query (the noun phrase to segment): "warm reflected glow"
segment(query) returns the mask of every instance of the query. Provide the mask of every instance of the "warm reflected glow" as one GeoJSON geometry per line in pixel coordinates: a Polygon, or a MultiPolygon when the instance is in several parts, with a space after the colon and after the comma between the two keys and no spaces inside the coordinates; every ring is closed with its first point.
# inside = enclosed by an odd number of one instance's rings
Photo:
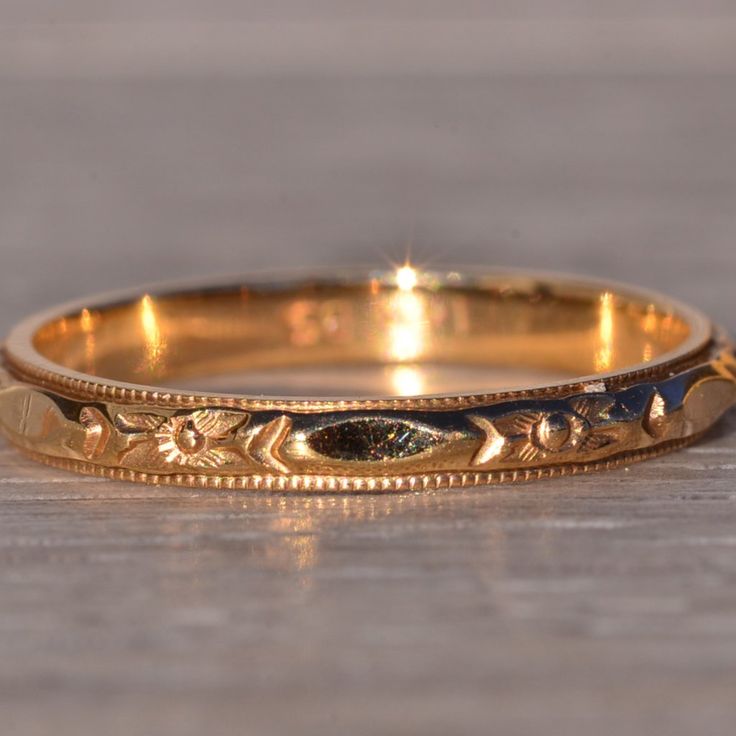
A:
{"type": "Polygon", "coordinates": [[[421,369],[415,366],[405,365],[391,367],[390,378],[393,393],[400,396],[415,396],[425,393],[425,378],[421,369]]]}
{"type": "MultiPolygon", "coordinates": [[[[308,572],[316,565],[318,554],[317,538],[312,520],[308,517],[292,516],[286,515],[273,520],[269,526],[274,533],[273,540],[269,543],[266,555],[272,565],[284,571],[293,571],[308,572]]],[[[303,585],[311,584],[311,576],[301,581],[303,585]]],[[[288,509],[288,505],[282,502],[281,507],[285,513],[288,509]]]]}
{"type": "Polygon", "coordinates": [[[399,290],[393,296],[390,302],[390,314],[388,327],[389,355],[390,359],[403,362],[413,360],[422,354],[425,341],[425,328],[426,318],[424,297],[413,290],[418,281],[417,271],[407,264],[396,270],[396,280],[399,290]]]}
{"type": "Polygon", "coordinates": [[[85,370],[89,373],[96,373],[95,361],[96,351],[96,344],[94,332],[94,322],[93,317],[89,309],[83,308],[80,314],[80,326],[82,331],[85,335],[85,370]]]}
{"type": "Polygon", "coordinates": [[[156,312],[154,301],[150,295],[146,295],[142,297],[140,304],[140,310],[141,324],[143,331],[145,341],[146,357],[146,370],[153,371],[160,368],[162,363],[165,346],[156,312]]]}
{"type": "Polygon", "coordinates": [[[645,333],[651,335],[657,330],[659,320],[657,314],[655,304],[649,304],[647,307],[646,313],[644,317],[642,326],[645,333]]]}
{"type": "Polygon", "coordinates": [[[141,301],[141,321],[147,342],[156,342],[160,341],[160,332],[157,318],[155,312],[153,300],[150,295],[144,295],[141,301]]]}
{"type": "Polygon", "coordinates": [[[599,319],[599,348],[595,357],[595,370],[598,372],[604,372],[610,370],[613,364],[614,322],[614,299],[613,294],[609,292],[605,292],[600,296],[599,319]]]}
{"type": "Polygon", "coordinates": [[[652,343],[646,343],[643,350],[642,357],[642,361],[646,363],[646,362],[650,362],[653,358],[653,347],[652,343]]]}
{"type": "Polygon", "coordinates": [[[83,308],[80,314],[80,324],[81,328],[84,333],[90,333],[93,328],[93,320],[91,312],[87,308],[83,308]]]}
{"type": "Polygon", "coordinates": [[[396,323],[391,325],[389,334],[390,338],[390,348],[391,358],[398,361],[405,361],[412,360],[418,357],[422,351],[423,341],[422,337],[415,325],[396,323]]]}
{"type": "Polygon", "coordinates": [[[409,291],[413,290],[417,283],[418,279],[416,270],[407,263],[403,266],[397,269],[396,276],[396,282],[399,289],[403,291],[409,291]]]}

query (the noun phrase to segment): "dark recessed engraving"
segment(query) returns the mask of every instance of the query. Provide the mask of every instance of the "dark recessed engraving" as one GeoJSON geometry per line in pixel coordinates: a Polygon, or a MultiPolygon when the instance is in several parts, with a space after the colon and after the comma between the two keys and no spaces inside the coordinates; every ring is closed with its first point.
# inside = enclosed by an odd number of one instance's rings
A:
{"type": "Polygon", "coordinates": [[[324,456],[343,460],[366,461],[382,461],[412,456],[423,452],[437,444],[441,439],[433,430],[415,425],[409,422],[378,417],[374,419],[356,419],[324,427],[312,433],[308,439],[309,447],[324,456]]]}

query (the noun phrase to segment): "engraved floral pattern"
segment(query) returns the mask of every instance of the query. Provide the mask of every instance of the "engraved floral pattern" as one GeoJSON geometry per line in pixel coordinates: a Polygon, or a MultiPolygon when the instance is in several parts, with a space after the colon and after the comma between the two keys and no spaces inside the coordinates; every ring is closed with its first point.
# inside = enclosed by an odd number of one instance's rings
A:
{"type": "Polygon", "coordinates": [[[235,433],[249,421],[249,413],[212,409],[204,409],[167,418],[153,414],[139,413],[117,414],[115,425],[122,433],[131,435],[131,443],[122,458],[126,465],[145,466],[152,463],[204,469],[215,468],[243,461],[243,455],[235,443],[235,433]]]}
{"type": "Polygon", "coordinates": [[[308,402],[251,397],[223,409],[224,400],[197,398],[187,395],[162,393],[142,388],[120,388],[14,364],[12,374],[0,366],[0,433],[35,459],[60,467],[116,478],[217,488],[322,491],[436,489],[555,476],[601,469],[650,457],[691,442],[736,401],[736,361],[731,350],[716,343],[703,356],[705,361],[641,370],[625,380],[587,382],[579,395],[568,395],[564,386],[533,393],[489,394],[308,402]],[[437,432],[426,449],[401,423],[437,432]],[[391,421],[378,435],[362,420],[391,421]],[[375,455],[377,461],[368,472],[355,462],[375,455]],[[341,425],[338,433],[313,434],[333,425],[341,425]],[[346,418],[362,417],[355,427],[346,418]]]}
{"type": "Polygon", "coordinates": [[[529,463],[557,456],[571,456],[579,452],[590,453],[595,452],[616,442],[616,436],[608,431],[608,413],[616,401],[610,395],[595,395],[573,398],[567,403],[549,411],[529,411],[515,412],[493,420],[479,415],[472,415],[469,420],[484,434],[482,442],[471,461],[472,466],[481,466],[493,462],[513,460],[529,463]]]}

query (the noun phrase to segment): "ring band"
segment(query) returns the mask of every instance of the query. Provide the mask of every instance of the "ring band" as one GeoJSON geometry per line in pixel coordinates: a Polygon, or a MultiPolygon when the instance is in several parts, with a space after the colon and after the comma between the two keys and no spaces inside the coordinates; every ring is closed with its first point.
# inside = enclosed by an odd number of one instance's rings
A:
{"type": "Polygon", "coordinates": [[[406,267],[326,277],[297,277],[164,287],[102,297],[58,308],[23,321],[6,339],[0,371],[0,428],[9,441],[34,459],[69,470],[126,480],[216,488],[310,491],[396,491],[459,487],[552,477],[615,467],[675,449],[695,440],[736,402],[736,361],[731,343],[698,311],[657,294],[598,281],[515,272],[438,273],[406,267]],[[376,395],[304,397],[180,390],[171,387],[203,376],[282,367],[305,371],[337,366],[341,370],[368,363],[418,372],[437,364],[470,366],[484,376],[502,368],[513,375],[531,370],[553,375],[553,379],[504,389],[489,385],[478,390],[437,394],[411,390],[376,395]]]}

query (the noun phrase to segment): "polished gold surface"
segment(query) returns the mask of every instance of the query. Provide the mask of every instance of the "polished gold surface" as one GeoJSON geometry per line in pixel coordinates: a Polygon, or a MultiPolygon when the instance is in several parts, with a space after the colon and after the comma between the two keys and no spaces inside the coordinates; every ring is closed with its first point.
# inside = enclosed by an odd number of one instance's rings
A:
{"type": "Polygon", "coordinates": [[[13,443],[39,460],[81,471],[152,482],[239,488],[376,491],[503,482],[604,468],[661,453],[693,440],[736,401],[736,370],[730,346],[699,312],[660,296],[612,284],[522,273],[471,274],[424,272],[407,264],[394,271],[156,289],[84,302],[29,319],[10,334],[4,352],[7,374],[0,395],[0,426],[13,443]],[[256,390],[230,393],[197,390],[202,381],[237,374],[247,387],[249,373],[317,373],[322,369],[380,371],[389,382],[384,392],[378,386],[340,396],[339,388],[322,393],[264,395],[256,390]],[[445,383],[442,393],[426,392],[428,374],[441,367],[475,371],[476,391],[445,383]],[[537,378],[521,387],[516,373],[537,378]],[[499,374],[511,379],[505,387],[497,385],[499,374]]]}
{"type": "Polygon", "coordinates": [[[123,382],[149,384],[162,380],[285,365],[362,364],[452,363],[537,368],[555,371],[570,377],[621,370],[639,363],[650,363],[684,344],[694,328],[683,313],[670,305],[593,286],[545,283],[518,276],[469,278],[425,274],[403,267],[394,274],[370,278],[363,282],[307,281],[294,288],[269,286],[223,287],[215,291],[149,295],[111,306],[86,307],[46,322],[31,338],[40,356],[73,371],[123,382]]]}

